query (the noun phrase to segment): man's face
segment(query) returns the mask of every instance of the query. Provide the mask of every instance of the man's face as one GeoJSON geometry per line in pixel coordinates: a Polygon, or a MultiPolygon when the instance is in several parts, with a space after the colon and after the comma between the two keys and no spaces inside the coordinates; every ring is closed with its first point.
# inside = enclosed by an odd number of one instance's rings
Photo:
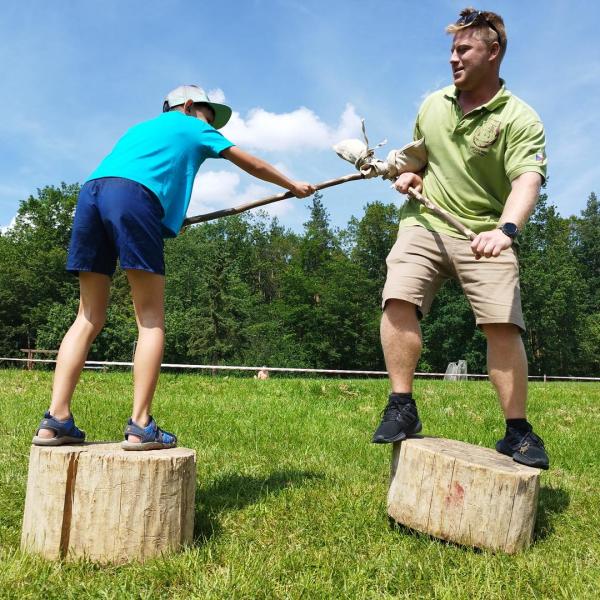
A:
{"type": "Polygon", "coordinates": [[[479,84],[495,71],[495,65],[493,61],[498,45],[494,43],[490,46],[484,41],[477,38],[475,29],[468,27],[454,34],[450,61],[455,85],[459,90],[469,91],[477,88],[479,84]]]}

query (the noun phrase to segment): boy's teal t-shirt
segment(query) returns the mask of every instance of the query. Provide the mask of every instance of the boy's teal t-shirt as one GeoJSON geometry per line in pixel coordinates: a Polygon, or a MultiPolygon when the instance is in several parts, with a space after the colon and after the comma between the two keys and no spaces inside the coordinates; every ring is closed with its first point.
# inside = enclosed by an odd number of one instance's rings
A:
{"type": "Polygon", "coordinates": [[[189,205],[194,179],[199,168],[206,158],[219,158],[222,151],[234,145],[210,125],[202,120],[188,116],[178,111],[172,111],[136,125],[127,131],[88,179],[89,180],[105,177],[121,177],[135,181],[147,187],[157,196],[164,210],[162,225],[164,237],[175,237],[180,230],[189,205]]]}

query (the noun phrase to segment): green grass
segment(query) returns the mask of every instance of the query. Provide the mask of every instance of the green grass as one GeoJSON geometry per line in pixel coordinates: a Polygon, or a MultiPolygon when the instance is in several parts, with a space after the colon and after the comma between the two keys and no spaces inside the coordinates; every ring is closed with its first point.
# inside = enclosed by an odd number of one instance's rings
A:
{"type": "MultiPolygon", "coordinates": [[[[600,384],[531,384],[529,417],[544,438],[551,457],[551,470],[543,474],[535,544],[527,551],[514,556],[471,550],[389,526],[385,508],[390,448],[368,444],[388,390],[384,380],[248,379],[162,374],[153,411],[162,426],[177,433],[182,445],[197,450],[197,487],[195,544],[182,553],[140,564],[104,567],[87,562],[54,563],[20,553],[19,546],[30,437],[48,402],[52,373],[0,370],[0,598],[378,598],[583,598],[600,598],[600,384]]],[[[503,431],[503,422],[488,382],[418,382],[416,389],[426,433],[491,447],[503,431]]],[[[84,372],[73,407],[79,425],[95,440],[118,439],[130,410],[131,382],[129,374],[84,372]]]]}

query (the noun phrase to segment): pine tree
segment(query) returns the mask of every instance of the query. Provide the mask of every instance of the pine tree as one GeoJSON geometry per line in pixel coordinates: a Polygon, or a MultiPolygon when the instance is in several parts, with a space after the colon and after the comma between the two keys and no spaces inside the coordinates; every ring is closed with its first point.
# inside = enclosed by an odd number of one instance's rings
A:
{"type": "Polygon", "coordinates": [[[522,300],[527,330],[525,337],[530,363],[530,371],[535,374],[570,374],[579,372],[581,365],[579,359],[578,329],[585,312],[587,291],[573,247],[568,220],[559,216],[554,205],[548,205],[547,198],[544,193],[539,199],[536,209],[523,233],[520,252],[522,300]]]}
{"type": "Polygon", "coordinates": [[[308,221],[304,223],[304,234],[301,244],[301,260],[303,269],[307,273],[315,273],[327,262],[330,257],[335,244],[335,239],[329,223],[329,216],[323,204],[322,199],[323,195],[317,191],[312,198],[312,203],[310,207],[310,217],[308,221]]]}
{"type": "Polygon", "coordinates": [[[574,233],[575,253],[583,268],[583,275],[588,285],[590,292],[590,303],[589,308],[590,312],[600,312],[600,202],[593,191],[588,198],[586,207],[579,218],[574,219],[574,233]]]}

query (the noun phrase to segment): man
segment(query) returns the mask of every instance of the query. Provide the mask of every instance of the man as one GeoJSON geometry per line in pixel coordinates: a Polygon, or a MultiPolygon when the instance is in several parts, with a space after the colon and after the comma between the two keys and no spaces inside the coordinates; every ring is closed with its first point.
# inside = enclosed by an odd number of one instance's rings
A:
{"type": "Polygon", "coordinates": [[[422,173],[403,173],[394,184],[399,192],[406,193],[412,185],[478,234],[472,242],[414,201],[407,202],[403,208],[398,238],[387,259],[388,272],[383,294],[381,338],[392,390],[380,424],[373,437],[373,443],[390,443],[419,432],[422,427],[412,393],[413,378],[421,349],[421,335],[418,320],[427,313],[436,291],[445,279],[453,277],[459,280],[487,340],[488,373],[496,389],[506,421],[506,435],[495,448],[522,464],[547,469],[550,464],[542,442],[526,419],[527,363],[521,335],[525,328],[521,310],[518,265],[513,244],[534,208],[546,171],[544,128],[536,112],[507,90],[498,72],[508,43],[503,20],[499,15],[469,8],[462,11],[458,20],[446,29],[453,37],[450,60],[454,84],[429,96],[420,108],[415,127],[415,139],[424,138],[428,154],[428,164],[422,173]]]}

